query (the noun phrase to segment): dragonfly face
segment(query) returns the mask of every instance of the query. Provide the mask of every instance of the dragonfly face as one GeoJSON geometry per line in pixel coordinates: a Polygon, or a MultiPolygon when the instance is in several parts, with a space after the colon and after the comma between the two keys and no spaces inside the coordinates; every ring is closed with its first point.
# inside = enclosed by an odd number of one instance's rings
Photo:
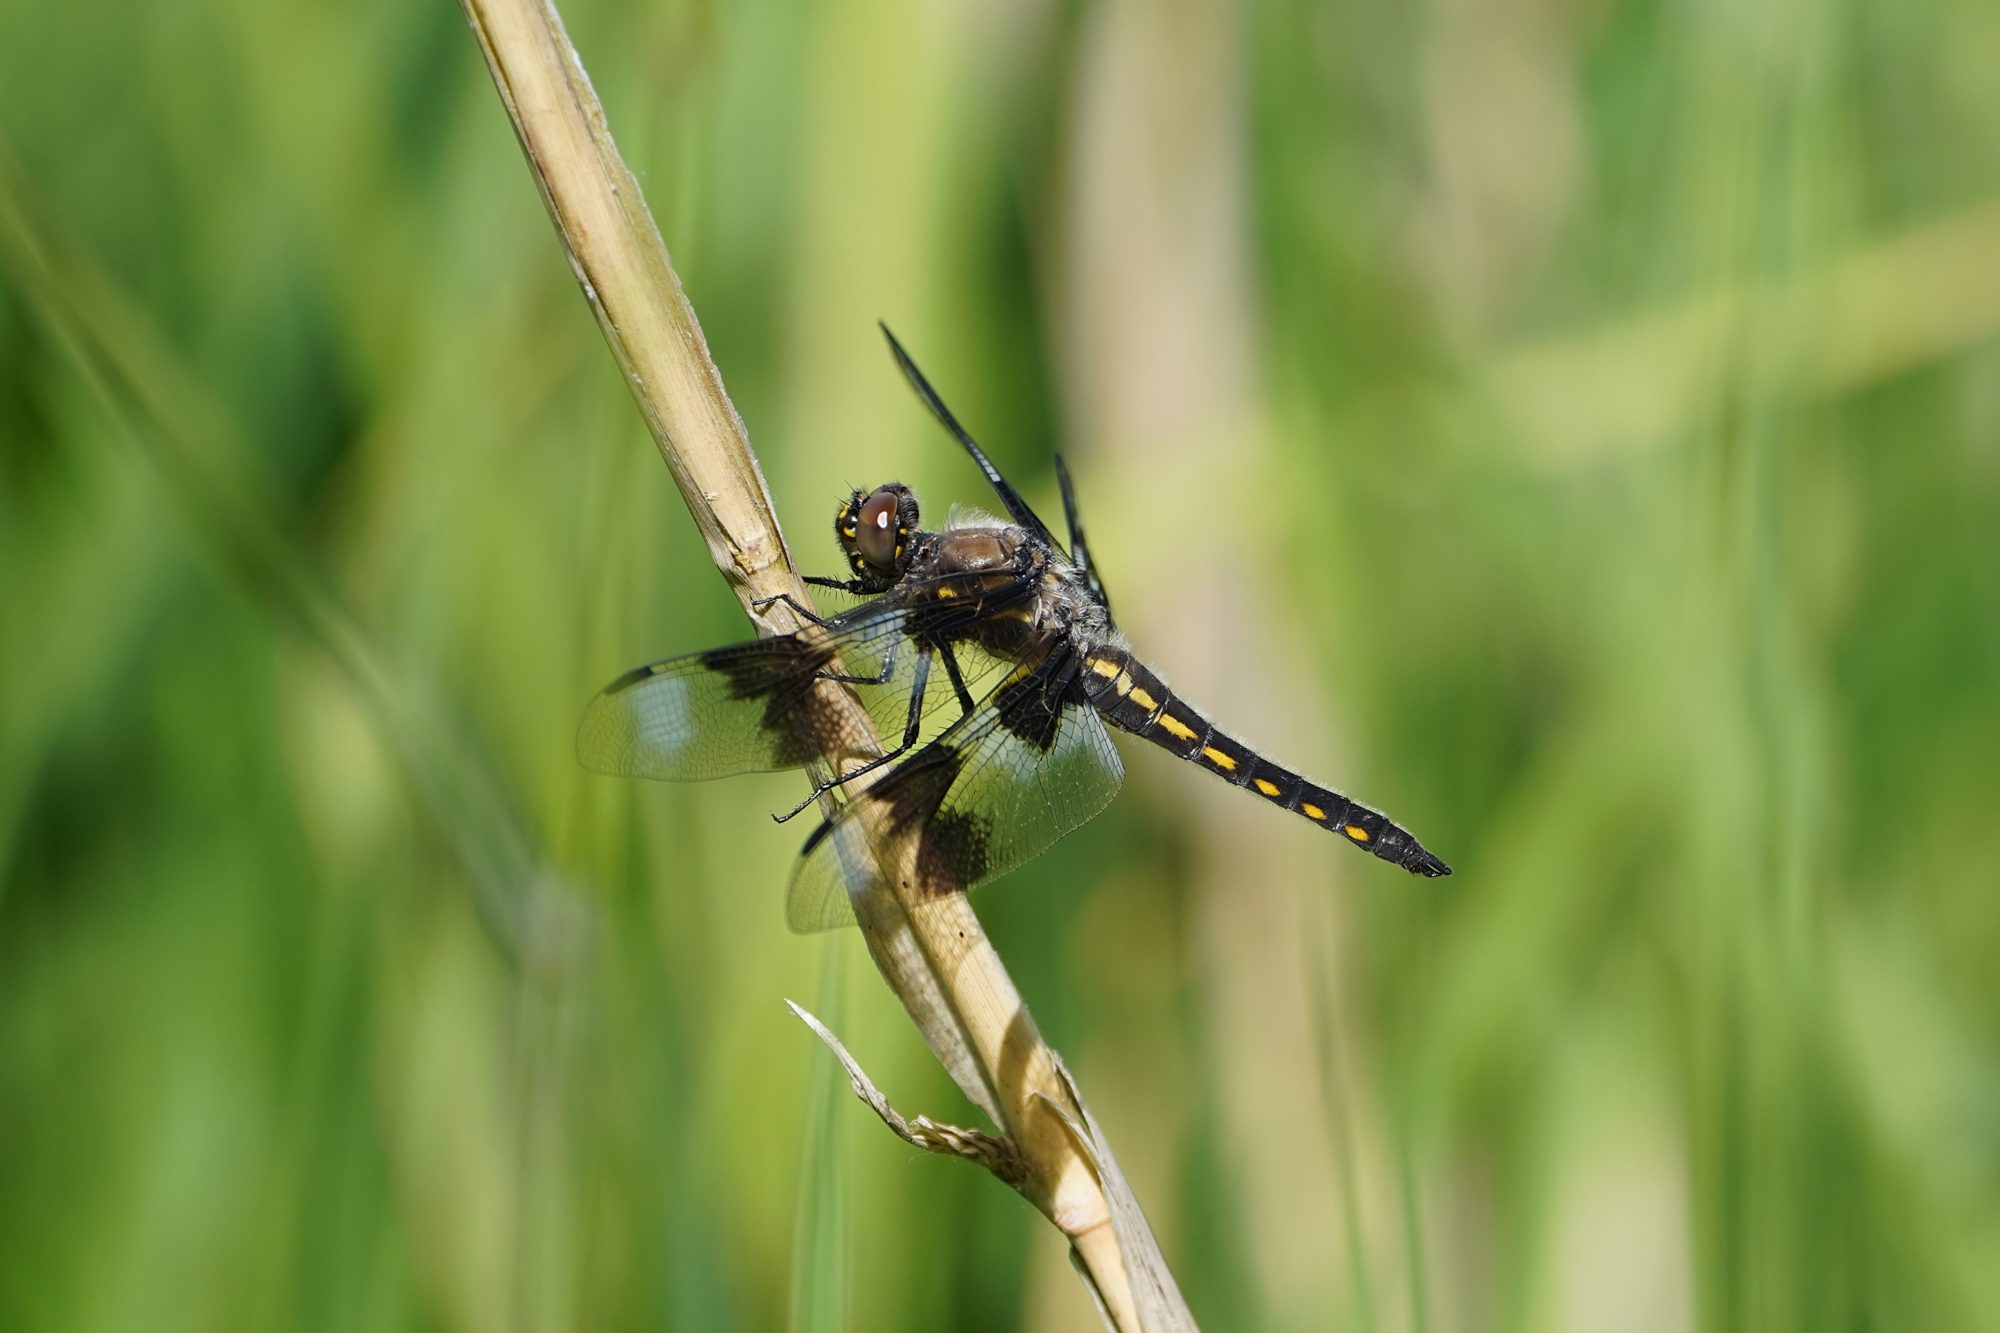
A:
{"type": "Polygon", "coordinates": [[[901,578],[909,562],[910,540],[917,530],[920,510],[915,495],[900,483],[889,483],[864,496],[858,490],[839,508],[834,525],[835,534],[861,591],[879,594],[901,578]]]}
{"type": "Polygon", "coordinates": [[[1113,623],[1108,598],[1091,565],[1065,468],[1056,460],[1071,536],[1066,550],[997,471],[890,334],[891,351],[920,398],[972,457],[1003,502],[1010,519],[922,531],[916,497],[900,483],[851,494],[833,524],[852,577],[806,580],[872,599],[825,620],[796,605],[804,630],[638,667],[612,683],[587,707],[578,735],[578,756],[589,769],[621,775],[680,781],[807,766],[838,744],[824,729],[814,695],[823,680],[849,684],[894,743],[882,756],[820,783],[791,814],[862,774],[888,769],[826,819],[807,841],[791,878],[787,919],[795,931],[821,930],[853,920],[853,902],[876,890],[871,828],[913,840],[925,884],[968,889],[1014,869],[1099,812],[1123,780],[1106,724],[1145,739],[1415,875],[1448,876],[1451,868],[1385,815],[1285,769],[1214,726],[1137,658],[1113,623]]]}

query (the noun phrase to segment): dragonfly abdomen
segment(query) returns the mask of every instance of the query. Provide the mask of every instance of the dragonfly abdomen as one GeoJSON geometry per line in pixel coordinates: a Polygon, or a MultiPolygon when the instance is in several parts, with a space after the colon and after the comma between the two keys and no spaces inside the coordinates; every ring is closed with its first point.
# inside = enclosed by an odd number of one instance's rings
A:
{"type": "Polygon", "coordinates": [[[1083,677],[1085,696],[1111,724],[1136,735],[1338,835],[1358,847],[1417,874],[1432,877],[1451,874],[1449,866],[1420,845],[1414,836],[1382,813],[1314,783],[1264,757],[1218,728],[1174,693],[1153,671],[1121,649],[1108,649],[1087,657],[1083,677]]]}

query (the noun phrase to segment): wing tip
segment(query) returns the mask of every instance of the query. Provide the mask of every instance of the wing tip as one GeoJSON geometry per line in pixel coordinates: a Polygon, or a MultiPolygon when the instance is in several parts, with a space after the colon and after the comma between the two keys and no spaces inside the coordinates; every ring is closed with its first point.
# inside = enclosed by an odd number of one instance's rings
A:
{"type": "Polygon", "coordinates": [[[573,740],[573,753],[578,766],[588,772],[606,776],[625,776],[624,769],[606,756],[601,727],[599,723],[600,713],[599,703],[604,696],[600,695],[588,705],[578,723],[573,740]]]}

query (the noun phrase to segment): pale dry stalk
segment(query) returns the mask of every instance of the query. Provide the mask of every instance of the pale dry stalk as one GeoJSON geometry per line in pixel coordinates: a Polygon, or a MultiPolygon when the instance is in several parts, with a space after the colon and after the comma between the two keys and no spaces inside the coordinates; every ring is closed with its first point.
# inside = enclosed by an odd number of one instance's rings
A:
{"type": "MultiPolygon", "coordinates": [[[[759,612],[752,603],[784,593],[810,606],[784,543],[760,469],[634,177],[615,148],[602,109],[554,8],[540,0],[461,0],[574,271],[716,565],[763,634],[795,627],[781,604],[759,612]]],[[[871,838],[881,857],[885,891],[858,906],[864,933],[879,968],[961,1087],[999,1125],[1007,1147],[995,1172],[1025,1195],[1062,1231],[1108,1319],[1120,1330],[1192,1327],[1153,1241],[1100,1137],[962,894],[922,883],[914,869],[914,846],[885,836],[871,838]]],[[[843,767],[880,749],[870,719],[846,687],[821,686],[821,703],[844,739],[843,754],[825,756],[843,767]]]]}

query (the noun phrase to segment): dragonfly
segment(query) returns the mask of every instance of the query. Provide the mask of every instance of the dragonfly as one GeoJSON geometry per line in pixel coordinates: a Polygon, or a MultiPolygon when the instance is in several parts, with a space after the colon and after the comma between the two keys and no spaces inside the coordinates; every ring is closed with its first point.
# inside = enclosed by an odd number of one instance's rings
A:
{"type": "Polygon", "coordinates": [[[849,575],[804,579],[864,600],[827,618],[782,593],[757,607],[783,602],[799,617],[800,630],[642,665],[614,679],[586,706],[576,750],[584,767],[607,774],[672,781],[707,780],[748,772],[811,768],[817,778],[809,795],[777,819],[787,821],[836,788],[854,793],[821,820],[795,861],[787,894],[787,924],[803,934],[854,922],[856,903],[882,886],[873,838],[912,839],[921,882],[967,890],[1016,870],[1104,809],[1124,779],[1110,729],[1144,739],[1352,845],[1421,877],[1449,876],[1451,868],[1387,815],[1285,768],[1212,723],[1140,659],[1113,620],[1109,597],[1090,557],[1067,468],[1059,454],[1053,461],[1070,537],[1065,547],[988,458],[885,325],[890,354],[922,404],[968,454],[1006,509],[1006,520],[958,513],[939,531],[922,528],[917,497],[900,482],[852,493],[840,504],[832,527],[849,575]],[[840,772],[825,769],[843,739],[816,696],[824,681],[850,687],[882,730],[883,752],[840,772]],[[859,789],[850,783],[886,769],[859,789]]]}

